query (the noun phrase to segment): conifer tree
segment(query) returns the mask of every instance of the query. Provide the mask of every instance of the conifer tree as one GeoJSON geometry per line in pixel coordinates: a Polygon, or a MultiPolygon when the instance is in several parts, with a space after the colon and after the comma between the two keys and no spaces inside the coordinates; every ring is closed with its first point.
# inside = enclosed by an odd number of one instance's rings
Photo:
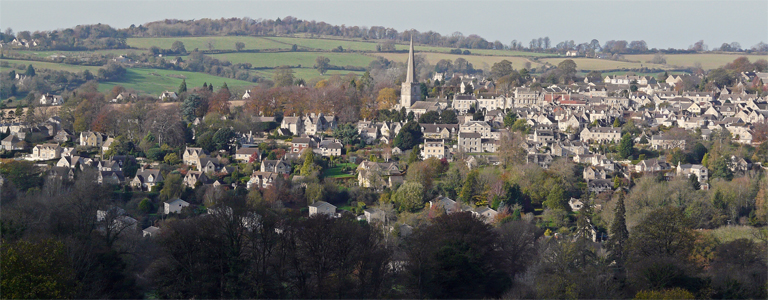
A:
{"type": "Polygon", "coordinates": [[[629,236],[625,218],[626,210],[624,201],[625,197],[624,192],[620,190],[615,211],[615,216],[610,228],[610,238],[607,245],[611,259],[615,260],[618,266],[622,266],[625,259],[627,244],[629,236]]]}
{"type": "Polygon", "coordinates": [[[182,82],[180,85],[178,90],[178,94],[181,95],[181,94],[186,92],[187,90],[187,86],[186,81],[184,78],[182,82]]]}

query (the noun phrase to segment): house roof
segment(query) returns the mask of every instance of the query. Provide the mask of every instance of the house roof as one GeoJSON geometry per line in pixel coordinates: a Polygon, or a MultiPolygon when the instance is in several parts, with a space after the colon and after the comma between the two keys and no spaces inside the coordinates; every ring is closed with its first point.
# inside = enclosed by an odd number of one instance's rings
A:
{"type": "Polygon", "coordinates": [[[333,205],[324,201],[318,201],[314,203],[309,205],[309,207],[321,208],[325,209],[329,209],[331,208],[336,209],[336,206],[333,205]]]}
{"type": "Polygon", "coordinates": [[[179,198],[176,198],[176,199],[164,202],[167,204],[171,205],[175,205],[188,206],[189,204],[189,203],[179,198]]]}

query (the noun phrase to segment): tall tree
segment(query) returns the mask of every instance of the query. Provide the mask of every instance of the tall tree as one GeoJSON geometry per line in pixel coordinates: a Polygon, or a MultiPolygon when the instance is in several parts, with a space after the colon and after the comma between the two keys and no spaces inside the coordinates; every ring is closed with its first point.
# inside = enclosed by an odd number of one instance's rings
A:
{"type": "Polygon", "coordinates": [[[623,158],[628,158],[632,157],[634,150],[634,142],[630,134],[629,133],[625,133],[621,140],[619,144],[618,151],[619,156],[623,158]]]}
{"type": "Polygon", "coordinates": [[[180,95],[186,92],[187,92],[187,86],[186,81],[187,80],[183,79],[181,84],[180,85],[178,89],[178,94],[180,95]]]}
{"type": "Polygon", "coordinates": [[[324,75],[330,67],[330,59],[326,57],[322,56],[318,56],[316,59],[315,67],[321,75],[324,75]]]}
{"type": "Polygon", "coordinates": [[[36,73],[34,67],[31,65],[33,64],[29,64],[26,71],[25,75],[31,77],[35,76],[36,73]]]}
{"type": "Polygon", "coordinates": [[[294,73],[292,69],[286,66],[282,66],[277,68],[273,71],[273,78],[272,76],[273,81],[277,87],[289,86],[293,85],[294,79],[294,73]]]}
{"type": "Polygon", "coordinates": [[[628,244],[629,234],[626,223],[626,219],[625,196],[623,191],[619,191],[619,194],[614,215],[614,219],[610,227],[610,239],[608,240],[607,247],[610,254],[610,258],[616,262],[618,266],[622,266],[626,257],[626,251],[628,244]]]}
{"type": "Polygon", "coordinates": [[[396,136],[394,142],[395,146],[401,149],[411,149],[415,146],[421,143],[422,138],[423,134],[417,122],[410,121],[403,126],[396,136]]]}

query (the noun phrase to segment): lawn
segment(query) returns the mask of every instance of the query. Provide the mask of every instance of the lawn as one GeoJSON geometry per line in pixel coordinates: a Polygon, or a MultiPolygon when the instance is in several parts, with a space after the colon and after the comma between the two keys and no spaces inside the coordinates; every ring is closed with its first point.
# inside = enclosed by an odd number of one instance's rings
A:
{"type": "MultiPolygon", "coordinates": [[[[435,64],[442,59],[447,59],[454,61],[460,57],[465,59],[470,63],[472,63],[475,69],[490,69],[493,64],[505,60],[512,62],[513,68],[518,69],[524,68],[526,62],[532,62],[532,67],[536,67],[540,64],[523,57],[515,56],[490,56],[468,55],[459,55],[443,53],[418,52],[416,48],[416,54],[424,56],[429,64],[435,64]]],[[[405,53],[376,53],[370,55],[380,56],[394,61],[405,62],[409,54],[405,53]]]]}
{"type": "Polygon", "coordinates": [[[340,163],[342,164],[337,164],[335,167],[327,169],[324,170],[323,175],[326,178],[351,178],[356,176],[353,174],[349,174],[342,172],[342,168],[345,167],[350,167],[354,169],[357,168],[357,165],[352,163],[340,163]]]}
{"type": "MultiPolygon", "coordinates": [[[[670,54],[665,56],[667,63],[667,67],[677,66],[683,68],[694,67],[696,63],[700,63],[703,69],[707,70],[721,67],[741,56],[746,56],[752,63],[759,59],[768,59],[768,55],[751,55],[729,54],[713,54],[707,53],[705,54],[670,54]]],[[[632,61],[638,61],[644,63],[653,59],[654,54],[644,54],[640,55],[624,55],[625,59],[632,61]]]]}
{"type": "Polygon", "coordinates": [[[750,226],[737,226],[723,226],[713,230],[705,230],[704,232],[709,234],[714,237],[722,243],[730,242],[731,241],[742,238],[749,239],[757,241],[760,229],[750,226]]]}
{"type": "Polygon", "coordinates": [[[162,49],[170,49],[172,45],[175,41],[181,41],[184,45],[186,50],[190,52],[197,48],[200,50],[209,50],[208,45],[209,41],[213,42],[214,50],[235,50],[235,42],[244,42],[246,50],[282,49],[290,49],[292,45],[288,45],[263,38],[247,36],[205,36],[203,37],[183,37],[161,38],[127,38],[127,44],[131,47],[143,49],[148,49],[152,46],[156,46],[162,49]]]}
{"type": "Polygon", "coordinates": [[[367,67],[374,58],[363,54],[347,53],[328,53],[306,52],[282,52],[280,53],[238,53],[216,54],[209,56],[222,60],[227,60],[234,64],[243,63],[250,63],[254,68],[263,67],[277,67],[285,65],[307,67],[313,67],[318,56],[323,56],[329,58],[331,65],[342,66],[348,66],[367,67]]]}
{"type": "MultiPolygon", "coordinates": [[[[96,74],[96,73],[100,67],[96,66],[91,66],[73,65],[58,63],[51,62],[29,61],[22,60],[4,59],[0,59],[0,63],[19,64],[24,66],[23,70],[25,71],[27,65],[32,64],[35,69],[46,69],[60,71],[65,71],[79,73],[77,72],[82,72],[85,70],[90,70],[91,73],[96,74]]],[[[0,67],[0,71],[5,72],[9,72],[12,67],[0,67]]]]}
{"type": "Polygon", "coordinates": [[[243,87],[253,86],[257,84],[250,82],[220,77],[202,73],[168,70],[134,68],[128,68],[126,76],[123,80],[116,82],[101,82],[98,89],[103,92],[107,92],[115,86],[120,85],[128,89],[132,89],[153,95],[158,95],[167,90],[176,91],[181,83],[184,78],[189,89],[193,87],[201,86],[205,83],[212,84],[217,88],[221,86],[225,83],[232,89],[239,89],[243,87]],[[171,75],[176,77],[168,76],[171,75]]]}

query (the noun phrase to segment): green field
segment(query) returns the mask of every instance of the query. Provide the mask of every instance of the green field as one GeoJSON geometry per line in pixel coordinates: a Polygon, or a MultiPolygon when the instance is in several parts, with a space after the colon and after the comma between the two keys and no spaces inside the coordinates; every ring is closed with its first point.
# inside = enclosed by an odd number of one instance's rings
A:
{"type": "MultiPolygon", "coordinates": [[[[651,68],[668,69],[673,67],[666,65],[644,63],[617,61],[601,59],[589,58],[571,58],[576,64],[578,70],[603,70],[626,69],[635,69],[643,67],[651,68]]],[[[539,61],[548,63],[556,67],[561,62],[570,58],[563,58],[551,58],[539,59],[539,61]]]]}
{"type": "MultiPolygon", "coordinates": [[[[417,53],[419,55],[423,55],[429,64],[435,64],[442,59],[447,59],[454,61],[460,57],[465,59],[470,63],[472,63],[475,69],[489,69],[495,63],[505,60],[510,61],[515,69],[519,69],[524,68],[526,62],[531,62],[533,68],[541,64],[523,57],[513,56],[489,56],[467,55],[458,55],[443,53],[417,53]]],[[[407,53],[376,53],[371,55],[381,56],[390,60],[401,62],[406,62],[408,55],[407,53]]]]}
{"type": "MultiPolygon", "coordinates": [[[[317,70],[310,68],[291,68],[294,72],[294,77],[308,81],[311,79],[320,77],[327,78],[332,76],[339,75],[343,76],[352,73],[359,76],[365,72],[356,71],[338,70],[328,70],[324,75],[320,75],[320,74],[317,70]]],[[[256,70],[255,73],[262,77],[266,79],[272,79],[273,74],[274,70],[270,69],[265,70],[256,70]]]]}
{"type": "Polygon", "coordinates": [[[366,42],[347,40],[320,39],[310,38],[277,37],[269,37],[268,39],[283,43],[289,47],[294,44],[301,48],[321,50],[329,51],[341,45],[344,50],[367,51],[376,51],[376,42],[366,42]]]}
{"type": "Polygon", "coordinates": [[[242,87],[254,86],[255,83],[233,79],[225,78],[202,73],[169,70],[128,68],[127,73],[124,79],[118,82],[103,82],[99,84],[99,90],[103,92],[107,92],[117,85],[123,86],[127,89],[132,89],[154,95],[158,95],[167,90],[176,91],[184,78],[189,89],[203,85],[203,83],[213,84],[216,89],[226,83],[232,89],[238,89],[242,87]],[[182,78],[172,77],[167,75],[174,75],[182,78]]]}
{"type": "Polygon", "coordinates": [[[135,53],[141,53],[147,51],[132,49],[112,49],[110,50],[79,51],[39,51],[21,50],[19,51],[15,50],[9,51],[13,54],[16,53],[22,55],[28,55],[43,58],[47,58],[52,55],[63,55],[68,58],[73,57],[79,57],[79,58],[95,56],[101,56],[109,54],[112,54],[117,56],[126,54],[135,53]]]}
{"type": "Polygon", "coordinates": [[[156,46],[162,49],[170,49],[172,45],[175,41],[181,41],[184,45],[186,50],[190,52],[197,48],[200,50],[209,50],[207,42],[211,41],[215,50],[235,50],[235,42],[243,42],[245,45],[245,50],[282,49],[290,49],[291,45],[282,44],[268,39],[258,37],[244,36],[211,36],[209,37],[183,37],[161,38],[128,38],[127,42],[130,47],[144,49],[148,49],[152,46],[156,46]]]}
{"type": "MultiPolygon", "coordinates": [[[[700,63],[703,69],[707,70],[721,67],[741,56],[746,56],[752,63],[759,59],[768,59],[768,55],[751,55],[729,54],[708,54],[675,54],[665,55],[667,68],[673,67],[675,66],[683,68],[694,67],[696,63],[700,63]]],[[[653,59],[654,54],[644,54],[640,55],[628,55],[624,56],[625,60],[638,61],[644,63],[653,59]]]]}
{"type": "Polygon", "coordinates": [[[352,66],[367,67],[374,58],[366,55],[353,53],[328,53],[306,52],[283,52],[279,53],[238,53],[216,54],[209,56],[222,60],[227,60],[234,64],[243,63],[250,63],[254,68],[263,67],[277,67],[285,65],[307,67],[312,69],[318,56],[323,56],[329,58],[331,65],[344,66],[352,66]]]}
{"type": "MultiPolygon", "coordinates": [[[[91,66],[73,65],[58,63],[51,62],[29,61],[22,60],[4,59],[0,59],[0,63],[20,64],[25,66],[23,70],[25,71],[27,65],[32,64],[35,69],[46,69],[58,71],[79,72],[86,70],[88,70],[94,74],[97,72],[100,67],[96,66],[91,66]]],[[[5,72],[11,71],[9,67],[0,67],[0,71],[5,72]]]]}

